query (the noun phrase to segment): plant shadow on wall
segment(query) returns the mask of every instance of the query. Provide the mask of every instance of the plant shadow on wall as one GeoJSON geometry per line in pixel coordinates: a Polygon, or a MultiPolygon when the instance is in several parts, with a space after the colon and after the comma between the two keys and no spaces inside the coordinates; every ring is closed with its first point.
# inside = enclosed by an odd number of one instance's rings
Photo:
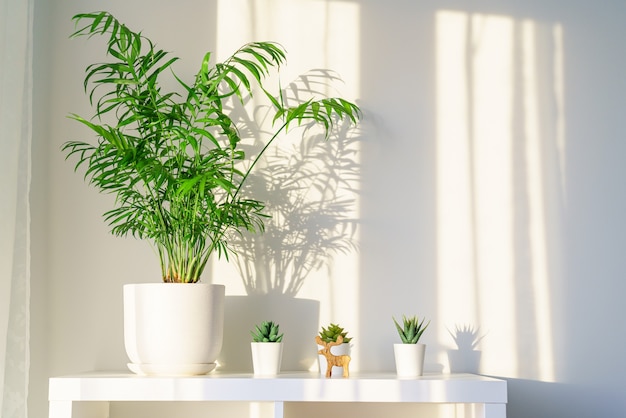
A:
{"type": "Polygon", "coordinates": [[[478,373],[480,369],[481,350],[477,350],[479,342],[486,336],[483,333],[481,336],[480,328],[465,324],[461,326],[456,325],[454,331],[448,330],[458,349],[448,351],[448,355],[451,373],[478,373]]]}
{"type": "MultiPolygon", "coordinates": [[[[322,133],[312,133],[290,147],[276,147],[265,155],[263,163],[250,177],[246,188],[263,197],[266,204],[266,212],[272,217],[266,221],[264,234],[260,235],[244,232],[233,243],[237,248],[238,256],[235,263],[241,275],[248,294],[279,294],[291,297],[296,296],[308,275],[332,261],[332,255],[356,250],[354,236],[356,221],[351,215],[355,204],[353,187],[358,175],[355,145],[358,139],[349,135],[348,126],[339,126],[332,141],[325,142],[322,133]]],[[[289,90],[295,95],[304,91],[303,86],[311,86],[310,75],[305,75],[290,85],[289,90]]],[[[313,77],[323,77],[324,73],[313,77]]]]}
{"type": "MultiPolygon", "coordinates": [[[[255,323],[260,315],[280,322],[286,334],[282,368],[286,370],[308,370],[316,361],[317,355],[311,339],[319,327],[319,301],[296,298],[305,281],[320,269],[330,268],[335,256],[356,251],[355,185],[358,180],[359,168],[357,157],[359,138],[352,125],[336,124],[329,140],[312,126],[305,127],[305,135],[287,139],[264,154],[243,191],[244,196],[249,193],[259,197],[266,203],[265,212],[270,216],[265,222],[264,234],[255,234],[245,231],[232,237],[231,242],[237,254],[233,261],[242,279],[247,296],[228,296],[226,303],[226,321],[247,326],[255,323]]],[[[324,94],[333,84],[341,81],[337,74],[327,70],[312,70],[296,79],[283,90],[287,103],[293,105],[324,94]]],[[[248,336],[226,326],[224,348],[219,360],[221,367],[228,369],[248,369],[249,353],[242,348],[248,336]]],[[[254,128],[269,116],[264,108],[255,108],[255,120],[248,121],[251,125],[250,135],[254,135],[254,128]]],[[[263,149],[264,143],[254,141],[246,153],[253,155],[263,149]]]]}

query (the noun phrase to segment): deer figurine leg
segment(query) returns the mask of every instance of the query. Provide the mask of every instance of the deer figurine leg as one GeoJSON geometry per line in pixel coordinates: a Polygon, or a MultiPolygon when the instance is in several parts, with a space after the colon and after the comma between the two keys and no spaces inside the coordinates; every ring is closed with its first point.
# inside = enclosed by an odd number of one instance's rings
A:
{"type": "Polygon", "coordinates": [[[330,360],[327,357],[327,365],[325,377],[328,378],[330,378],[332,374],[332,368],[333,366],[330,360]]]}
{"type": "Polygon", "coordinates": [[[351,358],[351,357],[347,355],[343,355],[342,358],[343,373],[343,377],[349,377],[349,365],[351,358]]]}

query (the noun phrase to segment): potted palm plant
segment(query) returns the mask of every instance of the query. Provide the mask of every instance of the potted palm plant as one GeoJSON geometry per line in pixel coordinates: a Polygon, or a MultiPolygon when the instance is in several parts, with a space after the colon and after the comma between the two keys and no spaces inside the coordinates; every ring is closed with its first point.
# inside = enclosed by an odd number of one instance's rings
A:
{"type": "Polygon", "coordinates": [[[87,66],[84,86],[95,113],[90,119],[71,113],[70,118],[91,129],[96,141],[68,141],[62,148],[67,158],[76,158],[75,170],[83,170],[88,183],[101,192],[115,195],[115,206],[103,215],[115,236],[130,236],[149,241],[157,251],[163,283],[128,285],[124,287],[125,343],[133,371],[151,374],[195,374],[210,371],[221,348],[224,286],[200,283],[201,275],[212,255],[228,258],[233,251],[230,239],[240,231],[264,231],[264,202],[243,195],[242,187],[264,151],[283,133],[293,127],[319,125],[328,139],[337,121],[344,120],[356,124],[361,114],[358,106],[341,98],[314,98],[289,107],[280,88],[273,94],[265,85],[266,77],[285,63],[286,53],[280,45],[272,42],[255,42],[244,45],[222,63],[214,63],[210,53],[205,54],[194,80],[187,82],[175,75],[171,66],[179,59],[161,50],[145,35],[131,30],[107,11],[74,15],[76,28],[71,38],[104,36],[108,60],[87,66]],[[231,113],[236,102],[242,104],[255,93],[265,97],[274,110],[273,125],[262,150],[254,155],[245,155],[240,132],[231,113]],[[178,89],[165,90],[160,82],[167,75],[178,89]],[[180,342],[189,333],[196,339],[188,343],[180,342]],[[178,305],[165,305],[172,296],[178,305]],[[199,299],[199,308],[189,298],[199,299]]]}

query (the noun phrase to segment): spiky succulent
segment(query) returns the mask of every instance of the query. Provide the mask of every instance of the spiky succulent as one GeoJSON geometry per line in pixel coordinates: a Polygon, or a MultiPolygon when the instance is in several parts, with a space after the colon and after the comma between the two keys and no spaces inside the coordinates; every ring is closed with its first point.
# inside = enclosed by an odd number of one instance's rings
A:
{"type": "Polygon", "coordinates": [[[403,327],[398,323],[395,318],[392,317],[394,323],[402,341],[402,343],[407,344],[416,344],[419,340],[423,333],[430,323],[430,320],[424,325],[425,317],[420,322],[418,317],[414,316],[409,318],[403,315],[403,327]]]}
{"type": "Polygon", "coordinates": [[[282,342],[283,334],[279,334],[279,324],[275,323],[272,321],[264,321],[259,325],[255,325],[255,331],[250,331],[253,338],[253,342],[266,342],[275,343],[282,342]]]}
{"type": "Polygon", "coordinates": [[[322,340],[327,343],[336,342],[339,335],[343,336],[343,343],[349,343],[353,337],[347,337],[347,331],[344,331],[344,328],[336,324],[331,323],[327,328],[322,327],[322,332],[321,330],[319,334],[322,340]]]}

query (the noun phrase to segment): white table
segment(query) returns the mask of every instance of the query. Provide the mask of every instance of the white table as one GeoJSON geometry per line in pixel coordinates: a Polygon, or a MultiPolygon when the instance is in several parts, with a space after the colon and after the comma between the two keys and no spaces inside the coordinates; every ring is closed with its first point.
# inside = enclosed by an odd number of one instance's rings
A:
{"type": "Polygon", "coordinates": [[[348,378],[335,377],[327,379],[317,373],[301,372],[283,373],[273,378],[257,378],[250,374],[228,374],[215,372],[205,376],[183,377],[144,377],[125,372],[93,372],[82,374],[50,378],[49,384],[49,418],[104,418],[109,416],[109,402],[126,401],[241,401],[274,403],[274,417],[279,418],[283,416],[284,402],[341,402],[438,403],[471,404],[472,416],[480,418],[506,418],[507,384],[504,380],[469,374],[428,374],[416,379],[398,379],[395,374],[371,373],[354,373],[348,378]]]}

